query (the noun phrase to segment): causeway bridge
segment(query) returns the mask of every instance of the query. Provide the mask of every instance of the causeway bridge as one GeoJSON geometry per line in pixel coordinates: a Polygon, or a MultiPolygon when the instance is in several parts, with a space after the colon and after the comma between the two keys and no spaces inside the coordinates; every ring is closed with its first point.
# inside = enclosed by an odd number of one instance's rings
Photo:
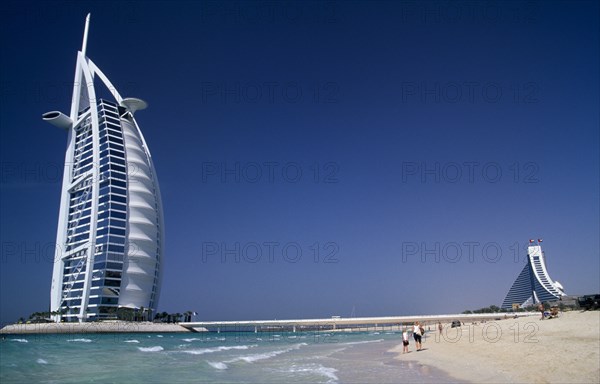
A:
{"type": "Polygon", "coordinates": [[[195,332],[271,332],[278,331],[285,332],[308,331],[342,331],[401,330],[405,326],[409,326],[418,320],[426,327],[436,325],[439,321],[445,326],[449,323],[456,320],[468,324],[494,320],[511,319],[516,316],[520,317],[540,315],[536,312],[522,312],[520,313],[498,313],[464,314],[424,315],[369,317],[359,317],[345,318],[338,316],[333,316],[329,318],[313,319],[261,320],[239,321],[216,321],[180,322],[179,325],[195,332]]]}

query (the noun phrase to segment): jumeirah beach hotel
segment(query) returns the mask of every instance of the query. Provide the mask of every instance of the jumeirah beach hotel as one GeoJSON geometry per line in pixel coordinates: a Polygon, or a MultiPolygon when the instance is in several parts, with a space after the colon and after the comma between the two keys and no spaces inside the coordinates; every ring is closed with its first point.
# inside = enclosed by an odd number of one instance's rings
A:
{"type": "Polygon", "coordinates": [[[527,263],[511,287],[504,300],[501,308],[506,309],[512,309],[515,307],[524,307],[535,304],[544,302],[557,300],[566,295],[563,286],[557,281],[552,280],[547,270],[545,260],[545,256],[540,244],[543,240],[539,239],[537,243],[533,240],[529,241],[527,263]]]}
{"type": "Polygon", "coordinates": [[[122,97],[107,77],[86,55],[86,50],[90,20],[87,15],[81,51],[78,51],[70,115],[55,111],[44,113],[43,119],[66,131],[68,137],[58,222],[55,259],[51,288],[51,310],[56,321],[86,321],[113,317],[119,308],[141,309],[155,312],[160,294],[164,239],[164,228],[161,198],[156,174],[148,146],[134,117],[135,112],[146,108],[147,104],[139,99],[122,97]],[[104,86],[112,96],[112,100],[98,99],[96,85],[104,86]]]}

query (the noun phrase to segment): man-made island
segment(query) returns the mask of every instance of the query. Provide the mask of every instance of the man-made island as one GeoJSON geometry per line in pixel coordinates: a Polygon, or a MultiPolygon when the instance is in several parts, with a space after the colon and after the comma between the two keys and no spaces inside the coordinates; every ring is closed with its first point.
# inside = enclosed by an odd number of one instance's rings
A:
{"type": "Polygon", "coordinates": [[[170,323],[137,322],[123,321],[104,321],[100,322],[92,322],[82,323],[74,322],[52,323],[18,324],[7,325],[0,330],[0,334],[75,334],[98,333],[166,333],[191,332],[191,330],[177,324],[170,323]]]}

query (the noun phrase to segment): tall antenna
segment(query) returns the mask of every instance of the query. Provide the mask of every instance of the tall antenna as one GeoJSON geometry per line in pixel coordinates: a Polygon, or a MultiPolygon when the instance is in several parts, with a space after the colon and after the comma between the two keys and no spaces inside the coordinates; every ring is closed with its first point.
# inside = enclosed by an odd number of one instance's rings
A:
{"type": "Polygon", "coordinates": [[[86,55],[87,40],[88,36],[89,26],[90,21],[91,13],[88,13],[86,20],[83,39],[81,52],[85,58],[86,55]]]}

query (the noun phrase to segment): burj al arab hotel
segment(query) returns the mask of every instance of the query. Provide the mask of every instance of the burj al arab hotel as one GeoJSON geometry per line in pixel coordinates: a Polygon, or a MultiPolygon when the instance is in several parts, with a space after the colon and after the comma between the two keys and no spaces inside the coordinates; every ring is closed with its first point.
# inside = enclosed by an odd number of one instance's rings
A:
{"type": "Polygon", "coordinates": [[[81,51],[78,51],[70,115],[55,111],[45,113],[42,119],[68,132],[68,138],[62,186],[56,243],[55,262],[52,276],[50,309],[56,321],[87,321],[114,317],[118,309],[123,307],[155,312],[160,294],[164,239],[163,213],[158,181],[148,146],[134,117],[135,112],[146,108],[147,104],[139,99],[122,97],[107,77],[86,55],[86,50],[90,19],[87,15],[81,51]],[[97,99],[96,85],[105,86],[114,100],[97,99]]]}
{"type": "Polygon", "coordinates": [[[533,240],[529,241],[527,263],[511,287],[504,300],[501,308],[506,309],[511,309],[514,305],[523,307],[543,302],[556,300],[566,295],[563,286],[557,281],[553,281],[549,275],[546,266],[545,259],[545,255],[541,247],[541,238],[537,243],[533,240]]]}

